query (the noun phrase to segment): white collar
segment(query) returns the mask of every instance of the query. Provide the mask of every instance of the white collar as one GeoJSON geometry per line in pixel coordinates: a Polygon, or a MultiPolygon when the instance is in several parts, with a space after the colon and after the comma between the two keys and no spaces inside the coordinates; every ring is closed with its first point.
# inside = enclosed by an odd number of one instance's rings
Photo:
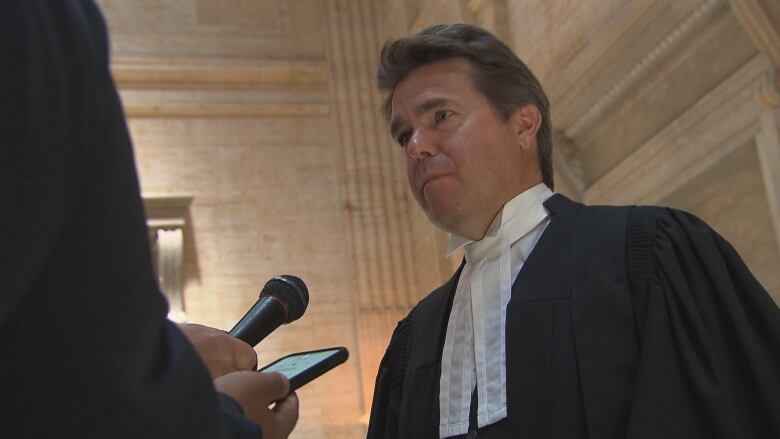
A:
{"type": "Polygon", "coordinates": [[[478,389],[477,423],[480,428],[506,417],[506,378],[505,337],[506,305],[510,300],[512,283],[547,225],[549,212],[542,205],[553,192],[542,183],[517,195],[505,205],[492,222],[483,238],[477,242],[454,234],[450,239],[449,253],[463,247],[466,254],[466,262],[457,285],[452,310],[449,317],[442,357],[440,383],[440,438],[467,433],[471,395],[476,384],[478,389]]]}
{"type": "MultiPolygon", "coordinates": [[[[502,227],[511,219],[534,207],[542,204],[554,194],[544,183],[540,183],[517,195],[505,204],[490,224],[484,238],[495,236],[502,227]]],[[[450,256],[458,250],[471,243],[478,242],[462,236],[453,233],[450,237],[446,256],[450,256]]]]}

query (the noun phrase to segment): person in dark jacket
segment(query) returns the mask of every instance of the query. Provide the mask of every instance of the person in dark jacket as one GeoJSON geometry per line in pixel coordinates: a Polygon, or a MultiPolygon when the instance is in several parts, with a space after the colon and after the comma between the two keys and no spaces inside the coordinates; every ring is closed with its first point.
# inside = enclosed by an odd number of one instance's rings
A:
{"type": "Polygon", "coordinates": [[[0,18],[0,200],[0,368],[4,382],[0,396],[0,423],[3,437],[110,438],[287,438],[298,416],[298,401],[283,376],[250,371],[256,362],[251,346],[231,344],[227,336],[217,338],[219,347],[209,346],[208,329],[191,326],[183,327],[209,363],[207,368],[178,326],[167,320],[167,305],[158,288],[151,263],[149,244],[131,145],[120,102],[109,71],[109,50],[104,21],[92,0],[13,0],[2,3],[0,18]]]}
{"type": "Polygon", "coordinates": [[[368,438],[691,438],[780,438],[780,311],[731,246],[703,222],[686,212],[658,207],[588,207],[553,192],[551,130],[548,101],[536,77],[510,49],[486,31],[470,25],[434,25],[411,37],[388,42],[382,51],[378,75],[379,89],[389,92],[383,108],[393,138],[405,154],[411,191],[432,222],[451,234],[450,250],[464,249],[465,260],[450,280],[418,303],[396,327],[377,374],[368,438]]]}

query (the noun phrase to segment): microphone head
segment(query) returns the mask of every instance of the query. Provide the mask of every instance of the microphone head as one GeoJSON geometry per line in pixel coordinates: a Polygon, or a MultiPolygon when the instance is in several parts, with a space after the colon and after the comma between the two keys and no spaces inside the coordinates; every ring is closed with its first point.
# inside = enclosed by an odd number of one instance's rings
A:
{"type": "Polygon", "coordinates": [[[285,323],[286,324],[296,320],[302,316],[306,309],[309,301],[309,295],[308,290],[305,284],[300,278],[290,275],[280,275],[272,278],[266,283],[261,292],[260,297],[267,296],[271,297],[279,301],[283,305],[287,312],[285,323]]]}

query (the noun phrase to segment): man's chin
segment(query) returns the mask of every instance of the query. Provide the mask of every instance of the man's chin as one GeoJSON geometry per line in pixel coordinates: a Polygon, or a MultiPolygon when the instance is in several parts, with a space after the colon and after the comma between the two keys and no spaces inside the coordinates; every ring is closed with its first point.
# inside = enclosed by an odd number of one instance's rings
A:
{"type": "Polygon", "coordinates": [[[429,207],[425,211],[429,221],[437,227],[449,233],[453,233],[457,234],[457,219],[453,212],[449,210],[436,210],[429,207]]]}

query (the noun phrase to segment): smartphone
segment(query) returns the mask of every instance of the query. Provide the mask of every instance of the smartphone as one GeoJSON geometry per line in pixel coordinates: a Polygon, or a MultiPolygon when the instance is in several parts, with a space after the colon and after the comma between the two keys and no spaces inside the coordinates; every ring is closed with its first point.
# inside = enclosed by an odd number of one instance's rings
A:
{"type": "Polygon", "coordinates": [[[286,376],[290,383],[291,391],[294,391],[328,371],[343,363],[347,360],[349,355],[348,350],[344,347],[334,347],[323,349],[296,353],[285,356],[267,365],[258,371],[263,372],[278,372],[286,376]]]}

